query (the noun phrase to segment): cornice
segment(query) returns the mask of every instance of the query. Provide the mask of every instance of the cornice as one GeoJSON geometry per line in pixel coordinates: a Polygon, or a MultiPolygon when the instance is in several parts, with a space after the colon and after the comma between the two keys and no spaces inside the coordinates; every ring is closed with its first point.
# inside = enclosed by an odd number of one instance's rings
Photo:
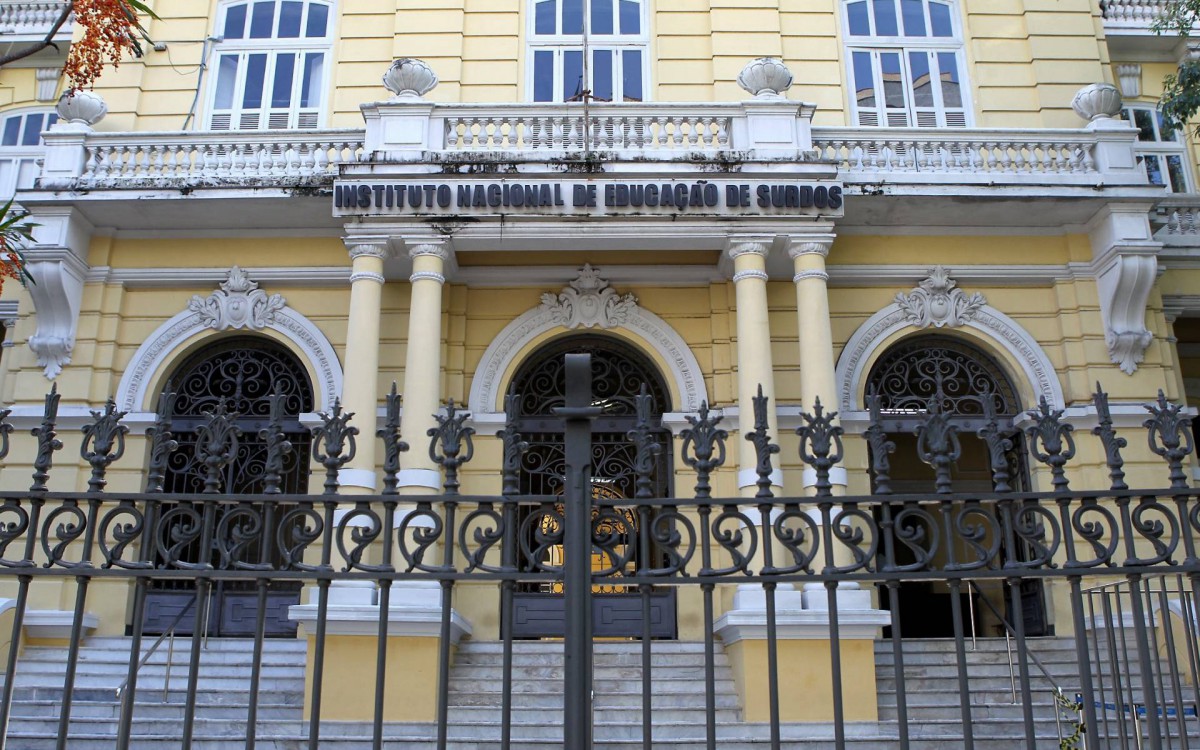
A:
{"type": "MultiPolygon", "coordinates": [[[[90,269],[85,278],[85,283],[103,283],[120,284],[129,288],[175,287],[189,285],[211,285],[222,282],[228,274],[228,268],[114,268],[107,266],[95,266],[90,269]]],[[[306,286],[343,287],[349,284],[351,270],[348,266],[246,267],[245,272],[253,278],[267,284],[296,284],[306,286]]]]}

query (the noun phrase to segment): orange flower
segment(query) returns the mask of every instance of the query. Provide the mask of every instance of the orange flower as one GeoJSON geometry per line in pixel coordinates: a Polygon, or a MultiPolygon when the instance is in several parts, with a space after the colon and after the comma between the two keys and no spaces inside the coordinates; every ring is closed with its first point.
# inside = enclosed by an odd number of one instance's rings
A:
{"type": "Polygon", "coordinates": [[[116,68],[126,52],[135,53],[138,49],[136,40],[139,26],[135,12],[125,0],[74,0],[73,5],[77,25],[83,29],[83,37],[71,46],[63,71],[74,91],[93,85],[106,63],[110,62],[116,68]]]}

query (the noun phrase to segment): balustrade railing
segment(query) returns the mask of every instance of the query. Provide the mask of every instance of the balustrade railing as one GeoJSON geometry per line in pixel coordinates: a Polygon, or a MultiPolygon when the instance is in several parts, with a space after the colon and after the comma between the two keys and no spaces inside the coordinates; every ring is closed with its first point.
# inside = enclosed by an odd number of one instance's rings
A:
{"type": "Polygon", "coordinates": [[[1200,201],[1186,196],[1179,196],[1159,201],[1155,211],[1150,218],[1157,227],[1155,235],[1159,240],[1172,241],[1195,242],[1200,232],[1200,201]]]}
{"type": "MultiPolygon", "coordinates": [[[[19,0],[0,0],[0,32],[16,35],[34,35],[47,33],[52,25],[70,4],[67,0],[44,0],[36,2],[26,2],[19,0]]],[[[61,34],[69,36],[73,19],[69,19],[60,30],[61,34]]]]}
{"type": "MultiPolygon", "coordinates": [[[[772,489],[776,446],[767,431],[768,399],[754,399],[755,428],[743,437],[754,445],[758,493],[753,498],[712,496],[712,476],[726,465],[728,437],[719,414],[704,405],[681,434],[680,458],[696,477],[690,497],[654,498],[648,489],[659,447],[648,428],[648,394],[638,397],[639,428],[628,433],[640,488],[633,498],[589,497],[577,457],[590,457],[590,390],[568,387],[565,496],[516,495],[524,443],[517,426],[517,398],[507,400],[500,495],[459,495],[459,473],[475,454],[468,414],[450,403],[429,432],[428,453],[444,474],[443,494],[401,497],[396,489],[405,446],[399,439],[399,394],[387,395],[386,423],[375,436],[383,441],[385,491],[376,496],[339,495],[338,475],[362,437],[336,403],[313,432],[312,458],[325,474],[321,495],[279,495],[279,468],[293,448],[287,439],[267,439],[262,495],[221,495],[224,472],[239,444],[235,418],[221,402],[208,412],[188,459],[203,469],[203,493],[163,494],[163,473],[181,449],[172,432],[172,394],[164,394],[149,437],[146,493],[107,493],[107,472],[125,453],[126,430],[111,399],[85,428],[80,454],[91,469],[87,492],[50,492],[49,482],[56,454],[65,446],[56,433],[59,393],[47,395],[29,491],[0,491],[0,577],[17,589],[11,642],[17,643],[32,585],[42,578],[72,578],[76,585],[74,617],[59,723],[60,748],[70,736],[73,682],[90,581],[115,578],[135,581],[134,624],[141,622],[147,583],[167,579],[194,581],[199,601],[221,580],[257,581],[261,608],[271,581],[314,581],[319,624],[312,644],[307,746],[317,749],[321,738],[321,684],[327,643],[322,625],[334,580],[373,581],[380,587],[374,747],[386,740],[382,693],[388,671],[388,593],[394,581],[433,580],[443,587],[437,739],[444,747],[452,720],[447,701],[452,593],[457,581],[494,581],[501,584],[501,618],[511,618],[513,583],[566,581],[567,596],[589,609],[592,586],[618,584],[648,597],[651,586],[699,586],[704,605],[706,746],[718,747],[715,695],[714,600],[717,585],[762,586],[770,651],[771,747],[781,746],[776,590],[788,584],[824,590],[832,671],[833,741],[841,749],[847,742],[840,639],[839,589],[855,582],[887,586],[897,699],[896,736],[882,746],[913,747],[906,706],[900,582],[939,581],[951,588],[963,748],[973,748],[971,691],[960,594],[976,581],[992,580],[1007,590],[1022,706],[1025,747],[1039,746],[1021,584],[1033,579],[1060,579],[1066,587],[1075,634],[1089,630],[1083,581],[1124,581],[1137,590],[1145,576],[1172,575],[1193,609],[1200,589],[1200,495],[1189,486],[1183,463],[1195,452],[1189,416],[1162,395],[1147,407],[1144,438],[1169,470],[1162,489],[1127,489],[1121,452],[1128,442],[1112,426],[1106,393],[1096,390],[1097,435],[1112,486],[1072,489],[1067,468],[1078,452],[1073,428],[1044,400],[1029,414],[1024,436],[1031,458],[1049,473],[1050,492],[1013,492],[1006,448],[1018,444],[1015,429],[987,411],[988,426],[978,431],[992,455],[993,492],[955,493],[949,468],[960,452],[954,419],[937,407],[917,416],[919,457],[939,475],[931,494],[893,494],[892,451],[876,407],[868,433],[875,494],[835,497],[831,470],[842,461],[844,439],[835,414],[816,402],[798,430],[800,459],[815,476],[813,497],[774,497],[772,489]]],[[[1075,643],[1084,736],[1099,737],[1092,651],[1081,636],[1075,643]]],[[[1143,598],[1132,596],[1129,644],[1143,668],[1158,656],[1143,598]]],[[[135,714],[140,631],[136,625],[119,723],[121,737],[129,738],[135,714]]],[[[1161,748],[1178,723],[1147,700],[1145,747],[1161,748]]],[[[181,742],[192,746],[199,639],[194,638],[181,742]]],[[[643,612],[643,696],[648,708],[654,679],[648,608],[643,612]]],[[[0,727],[9,720],[19,654],[11,649],[0,703],[0,727]]],[[[567,672],[567,705],[591,693],[590,671],[567,672]]],[[[586,626],[567,624],[568,653],[590,660],[590,647],[578,645],[586,626]]],[[[274,396],[264,437],[282,436],[282,397],[274,396]]],[[[1175,654],[1171,664],[1197,675],[1200,657],[1195,647],[1175,654]]],[[[246,732],[253,745],[258,673],[254,673],[246,732]]],[[[12,428],[0,410],[0,461],[8,455],[12,428]]],[[[566,747],[590,748],[585,730],[568,728],[566,747]]],[[[505,738],[510,737],[512,700],[507,692],[501,719],[505,738]]],[[[655,729],[648,710],[643,717],[643,746],[650,747],[655,729]]],[[[255,664],[261,655],[265,627],[258,617],[255,664]]],[[[510,665],[513,627],[501,624],[510,665]]],[[[194,632],[201,632],[203,608],[197,606],[194,632]]],[[[1156,595],[1161,606],[1171,607],[1168,591],[1156,595]]],[[[586,360],[567,375],[591,372],[586,360]]],[[[1161,667],[1142,679],[1161,679],[1161,667]]]]}
{"type": "Polygon", "coordinates": [[[587,119],[581,105],[569,107],[515,107],[508,111],[487,108],[452,106],[435,109],[434,116],[444,122],[445,148],[449,152],[462,151],[580,151],[586,148],[599,151],[692,152],[718,152],[733,148],[731,131],[734,118],[742,113],[739,105],[688,105],[658,104],[653,106],[614,106],[594,105],[587,119]]]}
{"type": "Polygon", "coordinates": [[[143,133],[91,134],[86,139],[86,161],[77,185],[84,188],[184,184],[192,186],[234,185],[251,187],[259,184],[302,183],[309,181],[327,181],[336,175],[339,165],[360,161],[363,151],[363,132],[359,130],[336,130],[330,131],[296,130],[290,131],[143,133]]]}
{"type": "Polygon", "coordinates": [[[933,178],[944,181],[947,174],[961,175],[1018,182],[1041,176],[1056,180],[1095,175],[1098,170],[1093,153],[1095,137],[1081,131],[1033,131],[861,128],[814,128],[813,145],[820,158],[834,160],[847,177],[875,174],[885,177],[899,174],[910,180],[914,174],[928,174],[933,178]]]}
{"type": "Polygon", "coordinates": [[[1153,22],[1162,14],[1169,4],[1169,0],[1101,0],[1100,4],[1106,28],[1127,28],[1148,29],[1153,22]]]}

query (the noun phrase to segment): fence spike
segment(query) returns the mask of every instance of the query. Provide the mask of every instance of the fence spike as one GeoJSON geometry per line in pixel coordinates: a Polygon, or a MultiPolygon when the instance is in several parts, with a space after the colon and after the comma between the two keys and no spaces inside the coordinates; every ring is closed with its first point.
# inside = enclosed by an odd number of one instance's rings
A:
{"type": "Polygon", "coordinates": [[[685,417],[691,426],[680,432],[683,442],[681,449],[682,461],[696,472],[695,498],[700,499],[707,499],[711,497],[710,475],[712,471],[724,464],[726,456],[725,440],[729,437],[727,431],[717,428],[723,416],[710,414],[708,402],[702,401],[697,417],[689,415],[685,417]]]}
{"type": "Polygon", "coordinates": [[[358,428],[348,424],[355,413],[344,412],[339,398],[335,398],[332,411],[318,413],[323,423],[312,430],[313,438],[312,455],[313,459],[324,466],[326,473],[324,488],[324,495],[337,495],[339,486],[338,477],[339,470],[356,456],[356,437],[359,433],[358,428]]]}
{"type": "Polygon", "coordinates": [[[657,458],[661,454],[662,446],[655,440],[650,423],[650,412],[652,405],[652,398],[648,392],[648,387],[643,383],[639,394],[635,397],[636,419],[634,428],[625,434],[635,447],[634,468],[636,476],[636,484],[635,499],[648,499],[654,497],[652,476],[657,458]]]}
{"type": "Polygon", "coordinates": [[[940,391],[927,401],[927,409],[924,421],[914,432],[917,437],[917,449],[920,460],[935,469],[936,478],[935,483],[936,492],[940,494],[952,493],[951,467],[961,454],[961,446],[957,433],[957,427],[951,423],[942,406],[943,397],[940,391]]]}
{"type": "Polygon", "coordinates": [[[1112,490],[1126,490],[1129,486],[1124,482],[1123,460],[1120,450],[1128,446],[1126,438],[1117,436],[1113,427],[1107,393],[1102,390],[1097,380],[1093,401],[1097,409],[1098,425],[1092,429],[1092,433],[1100,438],[1103,446],[1110,477],[1112,490]]]}
{"type": "Polygon", "coordinates": [[[992,393],[986,393],[980,397],[987,423],[975,433],[984,440],[988,451],[994,491],[999,492],[1012,492],[1007,454],[1014,446],[1013,440],[1001,430],[995,407],[994,397],[992,393]]]}
{"type": "Polygon", "coordinates": [[[269,398],[269,424],[258,432],[258,437],[266,443],[267,451],[263,472],[264,494],[279,494],[282,478],[284,458],[293,451],[293,444],[285,437],[282,421],[285,396],[279,392],[278,383],[274,392],[269,398]]]}
{"type": "Polygon", "coordinates": [[[38,448],[34,463],[33,483],[30,488],[30,492],[46,492],[50,469],[52,468],[54,452],[62,448],[63,444],[57,439],[55,429],[59,404],[61,398],[57,391],[57,382],[45,398],[44,414],[42,421],[38,427],[31,430],[31,435],[37,439],[38,448]]]}
{"type": "Polygon", "coordinates": [[[125,437],[130,429],[119,422],[128,412],[117,411],[114,398],[110,397],[106,402],[103,411],[89,410],[95,421],[82,427],[84,437],[80,447],[80,456],[92,466],[88,487],[88,492],[102,492],[106,484],[105,476],[107,467],[122,457],[125,450],[125,437]]]}
{"type": "Polygon", "coordinates": [[[869,446],[874,477],[874,494],[883,495],[892,494],[890,483],[890,463],[889,454],[893,453],[896,447],[894,442],[887,439],[886,431],[882,425],[881,406],[881,396],[875,392],[871,392],[866,399],[869,412],[869,425],[864,434],[869,446]]]}
{"type": "Polygon", "coordinates": [[[206,420],[196,432],[196,457],[205,466],[204,494],[220,493],[222,482],[221,472],[232,460],[237,451],[241,431],[234,423],[239,414],[227,412],[227,400],[221,397],[214,410],[203,412],[206,420]]]}
{"type": "Polygon", "coordinates": [[[150,437],[150,457],[148,465],[146,492],[151,493],[163,492],[167,464],[169,457],[178,447],[178,442],[172,438],[172,422],[178,393],[164,389],[159,398],[154,425],[145,431],[150,437]]]}
{"type": "Polygon", "coordinates": [[[460,410],[456,405],[454,399],[449,399],[444,414],[439,413],[434,415],[438,425],[426,431],[431,440],[429,450],[429,454],[432,461],[443,468],[445,473],[444,482],[444,490],[447,495],[457,495],[459,486],[458,475],[458,468],[472,459],[474,451],[472,437],[475,433],[474,429],[465,425],[465,420],[470,417],[470,412],[460,410]],[[464,446],[467,453],[463,454],[464,446]]]}
{"type": "Polygon", "coordinates": [[[752,397],[752,402],[755,420],[754,429],[746,435],[745,439],[754,445],[756,457],[757,489],[755,497],[759,499],[769,499],[774,497],[771,489],[773,468],[771,456],[780,452],[780,447],[772,442],[768,430],[768,406],[769,398],[763,394],[762,385],[759,384],[756,396],[752,397]]]}
{"type": "Polygon", "coordinates": [[[1035,424],[1026,428],[1025,432],[1029,440],[1031,452],[1038,461],[1049,466],[1052,472],[1052,482],[1055,492],[1069,492],[1069,481],[1065,475],[1064,466],[1075,456],[1076,450],[1073,435],[1074,426],[1061,422],[1063,411],[1052,409],[1044,395],[1039,400],[1038,408],[1027,412],[1028,416],[1035,420],[1035,424]],[[1042,449],[1038,448],[1040,442],[1042,449]]]}
{"type": "Polygon", "coordinates": [[[843,459],[842,428],[834,422],[839,412],[833,411],[825,414],[819,397],[814,400],[813,413],[801,412],[803,423],[796,431],[800,438],[799,454],[801,459],[815,470],[817,477],[816,488],[818,496],[826,497],[832,494],[832,485],[830,481],[830,469],[843,459]]]}
{"type": "Polygon", "coordinates": [[[409,445],[400,439],[401,409],[402,396],[397,392],[397,383],[393,381],[390,393],[385,397],[386,415],[384,426],[376,431],[376,436],[383,440],[384,448],[384,461],[383,465],[384,479],[383,495],[396,495],[400,468],[399,454],[409,450],[409,445]]]}
{"type": "Polygon", "coordinates": [[[1158,393],[1157,403],[1144,405],[1152,416],[1142,424],[1149,430],[1147,437],[1150,450],[1167,461],[1170,471],[1169,477],[1172,489],[1184,489],[1188,488],[1187,477],[1182,468],[1182,460],[1193,452],[1194,442],[1190,427],[1191,417],[1182,413],[1182,404],[1170,404],[1166,399],[1164,392],[1160,389],[1158,393]]]}

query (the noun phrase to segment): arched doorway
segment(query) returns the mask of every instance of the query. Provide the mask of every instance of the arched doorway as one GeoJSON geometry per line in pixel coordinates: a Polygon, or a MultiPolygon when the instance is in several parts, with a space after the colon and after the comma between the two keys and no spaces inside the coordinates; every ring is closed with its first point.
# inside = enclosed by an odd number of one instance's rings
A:
{"type": "MultiPolygon", "coordinates": [[[[284,396],[283,430],[294,448],[285,456],[281,487],[282,493],[307,493],[311,433],[299,421],[300,414],[314,411],[314,399],[311,381],[300,361],[283,345],[261,336],[234,336],[202,348],[186,359],[172,374],[168,387],[177,393],[172,431],[180,447],[170,455],[163,486],[166,493],[198,493],[204,490],[204,468],[196,459],[197,430],[206,422],[206,414],[222,404],[235,418],[240,434],[236,455],[223,471],[222,492],[229,494],[262,493],[267,446],[259,432],[270,424],[270,396],[276,392],[284,396]]],[[[254,635],[258,598],[253,583],[221,581],[213,585],[211,601],[207,602],[209,635],[240,636],[254,635]]],[[[147,596],[144,633],[163,632],[183,609],[193,607],[193,588],[189,581],[156,581],[147,596]]],[[[295,624],[287,619],[287,606],[299,603],[299,587],[286,582],[273,583],[268,594],[267,635],[295,635],[295,624]]],[[[217,549],[202,550],[196,541],[180,555],[183,560],[217,559],[217,549]]],[[[262,551],[257,540],[239,550],[247,562],[258,562],[262,551]]],[[[194,620],[189,613],[179,623],[175,632],[190,632],[194,620]]],[[[274,538],[274,530],[263,530],[259,538],[274,538]]],[[[274,517],[280,519],[287,509],[277,505],[274,517]]]]}
{"type": "MultiPolygon", "coordinates": [[[[629,344],[610,336],[587,334],[556,340],[536,350],[522,364],[513,379],[511,390],[521,396],[518,428],[529,447],[523,458],[520,475],[521,494],[561,495],[565,478],[564,422],[553,410],[565,404],[565,354],[585,352],[591,354],[593,404],[605,410],[592,424],[592,495],[609,499],[630,498],[629,508],[622,510],[629,528],[636,528],[637,520],[633,510],[636,487],[635,448],[628,435],[637,422],[636,397],[644,387],[651,399],[650,425],[662,449],[655,461],[651,484],[655,497],[671,496],[671,433],[661,422],[663,413],[671,410],[670,395],[661,373],[647,357],[629,344]]],[[[564,616],[561,581],[522,588],[514,599],[514,637],[559,637],[563,634],[564,616]]],[[[637,637],[641,635],[642,598],[635,588],[613,586],[595,590],[593,633],[599,637],[637,637]]],[[[652,594],[652,637],[675,638],[675,604],[673,588],[652,594]]],[[[546,563],[561,564],[562,547],[546,549],[546,563]]],[[[636,550],[628,563],[631,570],[639,564],[636,550]]],[[[531,505],[522,514],[526,518],[535,510],[531,505]]],[[[613,530],[624,536],[624,526],[613,530]]],[[[592,565],[604,565],[597,557],[592,565]]]]}
{"type": "MultiPolygon", "coordinates": [[[[873,365],[867,379],[867,393],[880,396],[881,423],[896,448],[891,457],[891,487],[894,492],[932,495],[936,492],[934,468],[920,460],[916,432],[934,401],[955,427],[962,451],[951,472],[954,493],[993,492],[990,452],[978,432],[990,422],[987,405],[1012,446],[1005,454],[1012,491],[1021,491],[1030,488],[1025,437],[1013,424],[1022,411],[1017,391],[1004,369],[986,352],[966,340],[939,334],[923,334],[907,338],[890,347],[873,365]]],[[[953,635],[950,592],[944,582],[928,581],[901,584],[901,625],[904,637],[948,637],[953,635]]],[[[964,616],[972,611],[981,630],[989,635],[1000,623],[990,613],[989,603],[1011,623],[1009,590],[999,584],[979,582],[978,587],[965,589],[961,595],[975,597],[973,602],[962,601],[964,616]]],[[[1021,594],[1026,636],[1049,635],[1043,588],[1037,579],[1022,584],[1021,594]]],[[[966,559],[967,549],[959,550],[958,559],[966,559]]],[[[881,591],[886,607],[888,591],[881,591]]]]}

